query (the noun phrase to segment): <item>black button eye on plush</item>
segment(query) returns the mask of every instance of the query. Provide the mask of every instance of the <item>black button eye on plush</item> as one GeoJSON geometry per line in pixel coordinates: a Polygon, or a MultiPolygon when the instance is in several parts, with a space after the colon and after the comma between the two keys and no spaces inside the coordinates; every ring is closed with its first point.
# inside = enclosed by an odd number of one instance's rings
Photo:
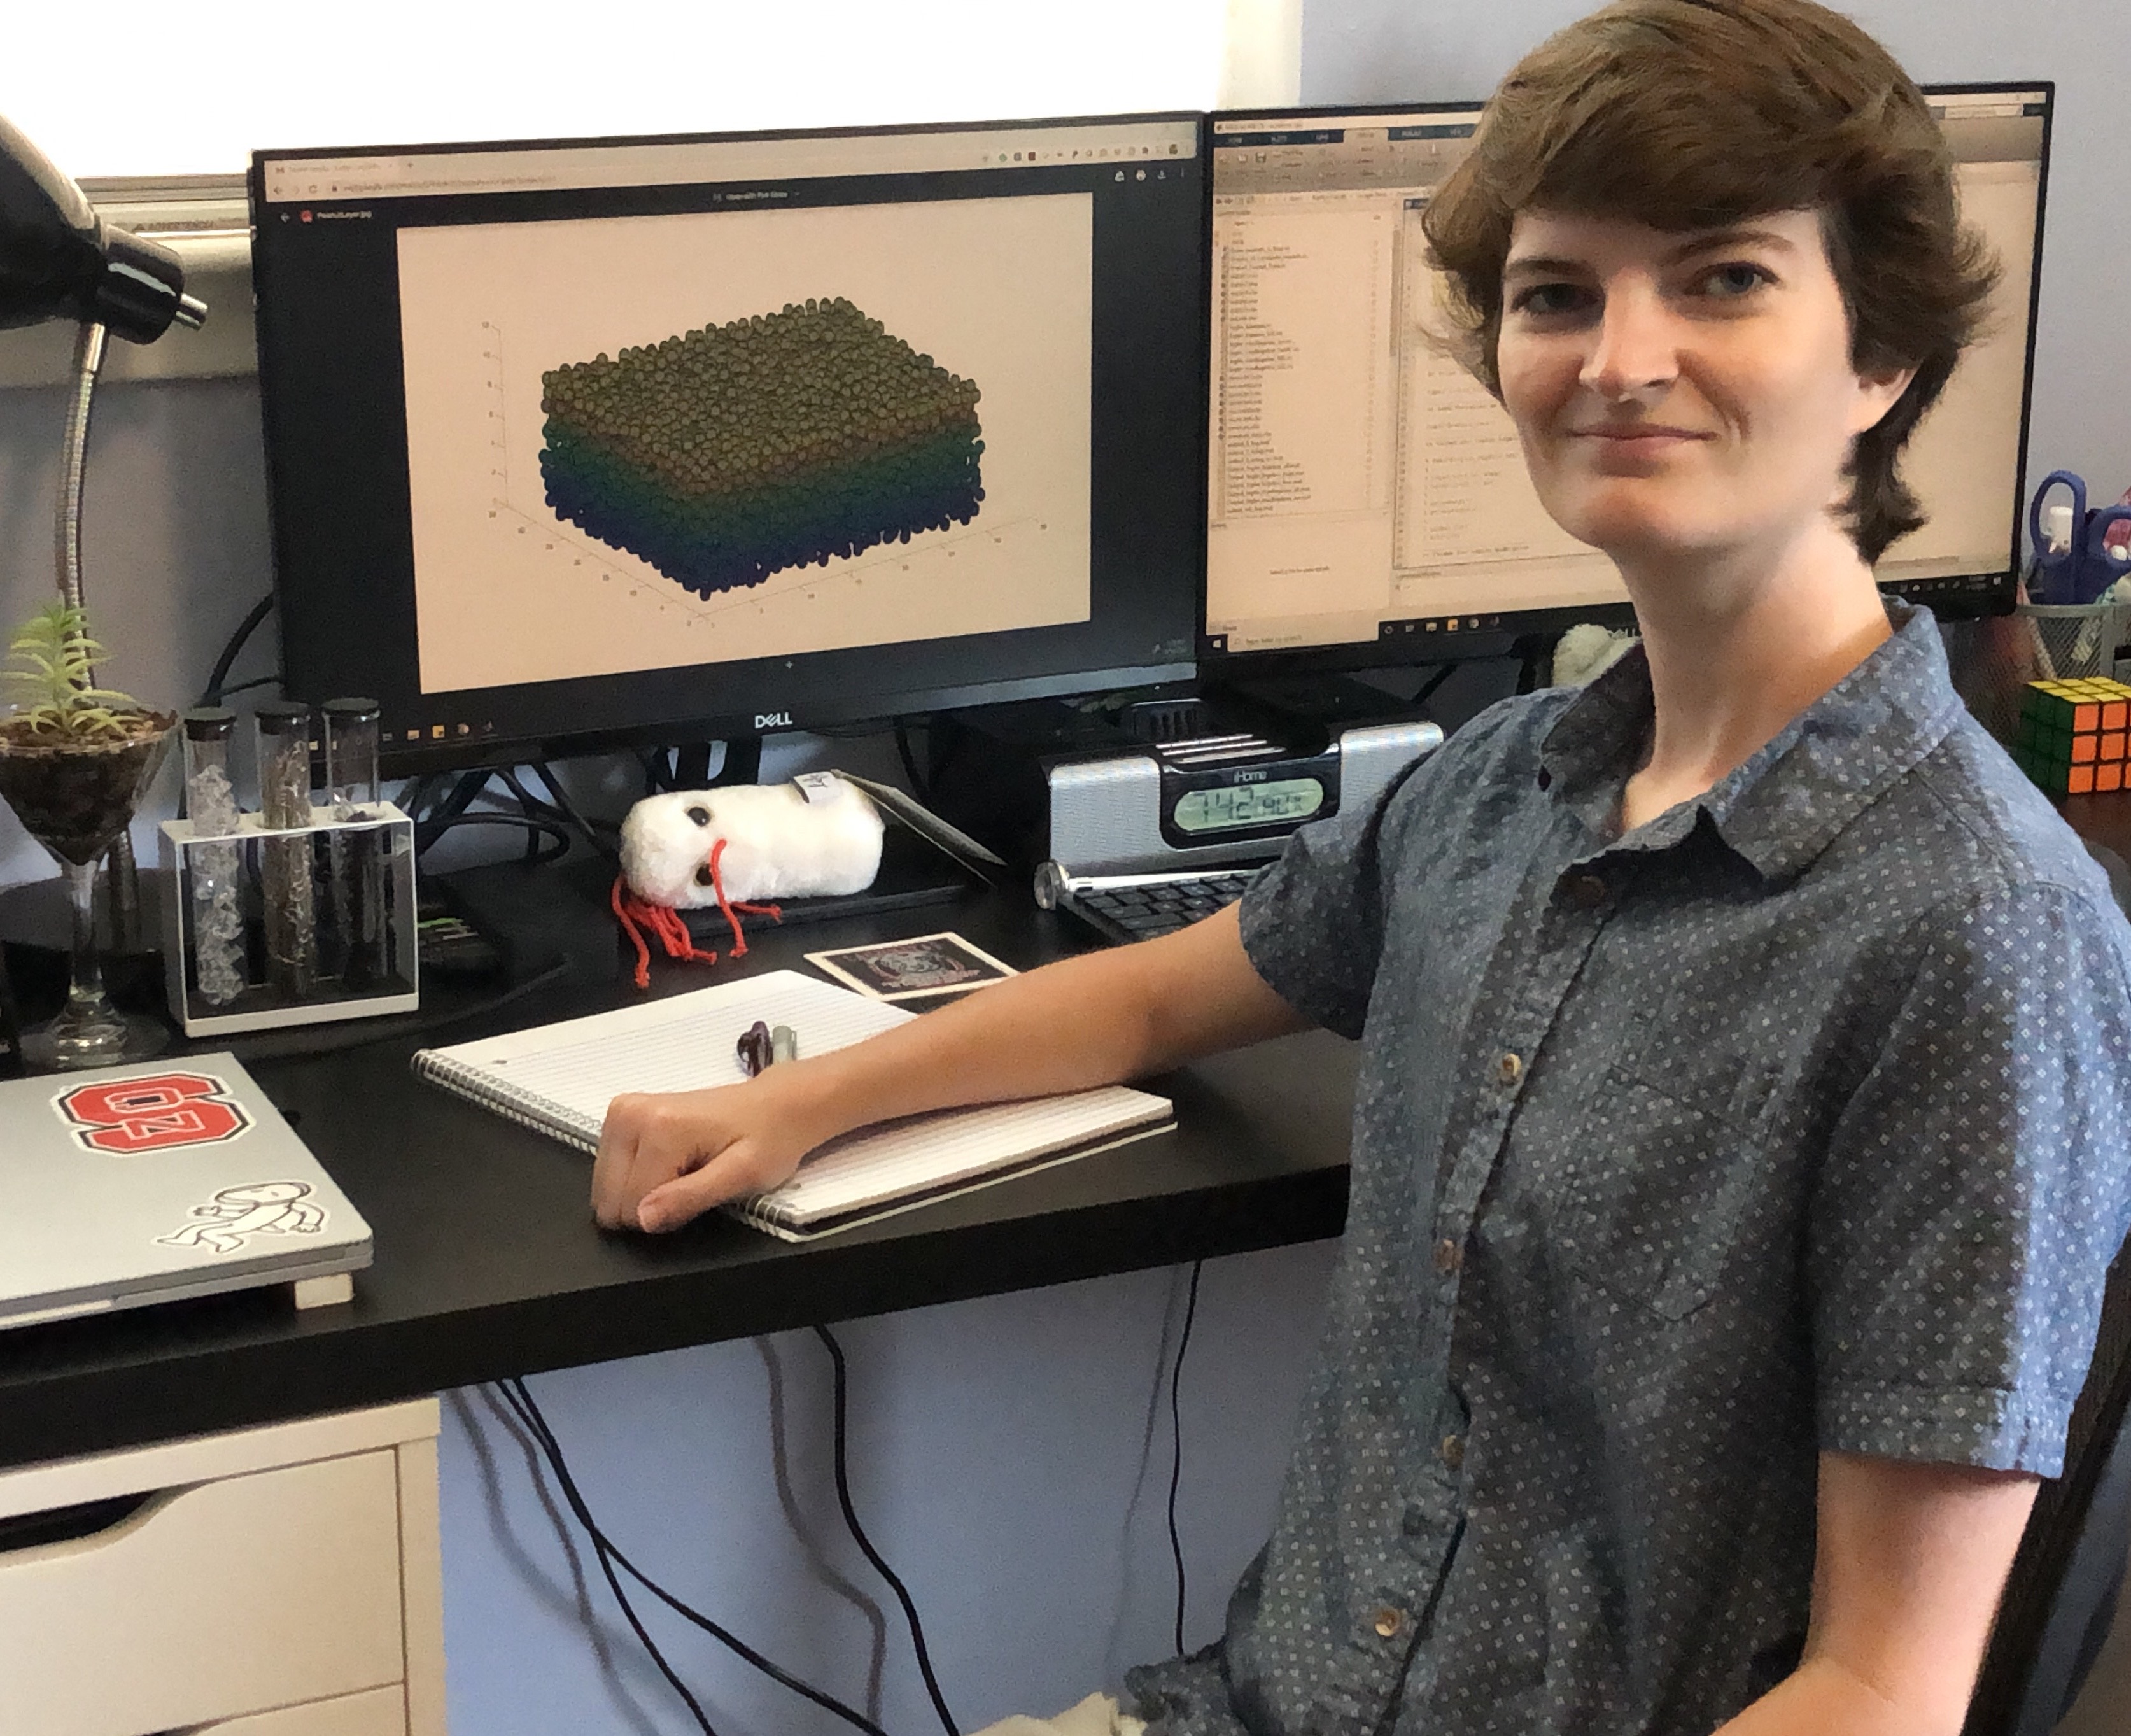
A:
{"type": "Polygon", "coordinates": [[[698,804],[691,806],[687,811],[687,816],[693,823],[699,827],[707,827],[711,822],[711,817],[708,808],[698,804]]]}
{"type": "Polygon", "coordinates": [[[709,865],[706,863],[698,866],[694,874],[693,878],[697,885],[707,887],[715,885],[715,880],[709,865]]]}

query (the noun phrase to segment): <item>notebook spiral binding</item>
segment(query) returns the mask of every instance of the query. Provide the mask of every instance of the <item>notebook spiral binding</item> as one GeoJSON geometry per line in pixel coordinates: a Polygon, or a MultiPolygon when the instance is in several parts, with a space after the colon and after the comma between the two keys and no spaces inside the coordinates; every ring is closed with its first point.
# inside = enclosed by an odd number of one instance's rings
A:
{"type": "Polygon", "coordinates": [[[547,1134],[596,1156],[598,1149],[598,1129],[587,1133],[582,1119],[569,1107],[537,1092],[518,1086],[506,1090],[490,1081],[481,1072],[430,1051],[422,1051],[412,1057],[412,1070],[417,1076],[474,1101],[505,1119],[547,1134]]]}

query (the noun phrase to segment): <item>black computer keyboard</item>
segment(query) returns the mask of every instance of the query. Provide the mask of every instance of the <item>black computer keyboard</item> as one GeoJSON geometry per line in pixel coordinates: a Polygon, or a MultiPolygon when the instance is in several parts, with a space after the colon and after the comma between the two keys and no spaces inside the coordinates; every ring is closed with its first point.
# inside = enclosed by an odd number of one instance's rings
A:
{"type": "Polygon", "coordinates": [[[1124,942],[1171,933],[1236,901],[1262,868],[1253,866],[1195,875],[1171,875],[1071,886],[1058,902],[1109,938],[1124,942]]]}

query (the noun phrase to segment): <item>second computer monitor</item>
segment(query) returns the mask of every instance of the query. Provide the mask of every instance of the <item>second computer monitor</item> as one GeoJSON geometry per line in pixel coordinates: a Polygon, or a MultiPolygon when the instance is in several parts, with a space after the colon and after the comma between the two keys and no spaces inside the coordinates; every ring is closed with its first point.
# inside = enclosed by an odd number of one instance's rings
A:
{"type": "MultiPolygon", "coordinates": [[[[1468,149],[1480,113],[1475,104],[1219,114],[1211,122],[1213,209],[1206,655],[1214,661],[1312,655],[1348,665],[1439,656],[1458,633],[1556,624],[1626,600],[1612,563],[1565,534],[1540,506],[1507,413],[1439,344],[1444,304],[1420,223],[1431,197],[1468,149]]],[[[1929,522],[1891,549],[1878,567],[1882,583],[1947,611],[1979,612],[2009,605],[2015,570],[2050,88],[2040,86],[1937,88],[1927,94],[1954,148],[1963,212],[1997,252],[2002,273],[1983,339],[1969,352],[1907,451],[1904,472],[1922,498],[1929,522]]]]}

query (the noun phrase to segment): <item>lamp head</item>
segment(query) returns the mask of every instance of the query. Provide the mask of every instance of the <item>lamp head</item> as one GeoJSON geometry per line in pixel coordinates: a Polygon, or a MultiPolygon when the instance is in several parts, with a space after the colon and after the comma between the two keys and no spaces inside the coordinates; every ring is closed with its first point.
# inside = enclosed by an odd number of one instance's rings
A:
{"type": "Polygon", "coordinates": [[[54,317],[100,323],[115,334],[137,343],[152,343],[175,322],[197,328],[206,314],[204,305],[184,294],[184,267],[172,251],[103,221],[77,185],[3,117],[0,117],[0,328],[31,325],[54,317]]]}

